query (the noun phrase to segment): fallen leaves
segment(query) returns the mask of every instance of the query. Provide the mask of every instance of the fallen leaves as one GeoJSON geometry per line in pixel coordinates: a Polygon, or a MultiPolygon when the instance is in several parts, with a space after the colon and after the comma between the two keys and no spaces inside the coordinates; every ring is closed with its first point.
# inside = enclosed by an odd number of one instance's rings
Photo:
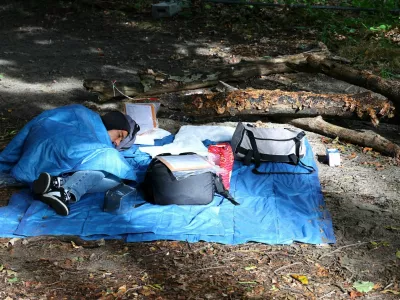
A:
{"type": "Polygon", "coordinates": [[[365,161],[361,163],[362,165],[376,167],[374,168],[378,171],[381,171],[385,169],[385,168],[380,162],[376,161],[365,161]]]}
{"type": "Polygon", "coordinates": [[[317,268],[317,273],[318,277],[325,277],[329,276],[329,271],[325,268],[319,264],[317,262],[315,265],[317,268]]]}
{"type": "Polygon", "coordinates": [[[304,285],[308,285],[309,281],[308,282],[308,277],[304,275],[301,275],[293,274],[290,276],[304,285]]]}
{"type": "Polygon", "coordinates": [[[369,147],[364,147],[362,150],[363,153],[366,153],[372,151],[373,149],[369,147]]]}
{"type": "Polygon", "coordinates": [[[16,277],[11,277],[13,278],[8,278],[7,282],[8,280],[8,283],[15,283],[19,281],[20,280],[16,277]]]}
{"type": "Polygon", "coordinates": [[[126,293],[127,292],[127,288],[126,285],[123,285],[119,287],[117,293],[115,294],[119,295],[122,295],[126,293]]]}
{"type": "Polygon", "coordinates": [[[7,282],[11,284],[19,281],[19,278],[17,277],[18,273],[10,269],[3,267],[5,266],[1,264],[0,267],[0,271],[1,273],[6,275],[7,279],[7,282]]]}
{"type": "Polygon", "coordinates": [[[400,295],[400,292],[399,291],[391,290],[384,290],[380,293],[387,294],[389,294],[400,295]]]}
{"type": "Polygon", "coordinates": [[[352,152],[348,157],[348,159],[351,159],[349,160],[357,158],[359,156],[354,152],[352,152]]]}
{"type": "Polygon", "coordinates": [[[63,263],[59,266],[66,269],[71,269],[73,264],[72,260],[67,258],[68,259],[65,259],[63,263]]]}
{"type": "Polygon", "coordinates": [[[354,288],[359,292],[367,293],[368,292],[374,289],[374,283],[367,281],[357,281],[353,284],[353,288],[354,288]]]}
{"type": "Polygon", "coordinates": [[[145,286],[141,288],[138,292],[140,294],[146,297],[148,297],[155,294],[155,292],[151,287],[145,286]]]}
{"type": "Polygon", "coordinates": [[[385,229],[392,231],[399,231],[400,229],[400,227],[392,226],[385,226],[385,229]]]}
{"type": "Polygon", "coordinates": [[[81,249],[83,247],[81,246],[77,246],[74,241],[71,241],[71,244],[73,248],[77,249],[81,249]]]}
{"type": "Polygon", "coordinates": [[[370,244],[372,248],[372,249],[376,249],[380,247],[389,247],[390,245],[390,243],[386,241],[377,242],[373,241],[371,242],[370,243],[370,244]]]}
{"type": "Polygon", "coordinates": [[[356,291],[352,291],[349,293],[350,299],[355,299],[355,298],[363,296],[363,293],[356,291]]]}

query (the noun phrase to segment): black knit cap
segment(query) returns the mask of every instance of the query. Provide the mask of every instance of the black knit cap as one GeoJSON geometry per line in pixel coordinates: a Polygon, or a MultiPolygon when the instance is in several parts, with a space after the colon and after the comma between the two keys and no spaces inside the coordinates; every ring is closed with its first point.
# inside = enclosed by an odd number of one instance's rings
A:
{"type": "Polygon", "coordinates": [[[101,117],[103,123],[107,130],[126,130],[129,135],[130,129],[131,131],[130,125],[126,117],[122,112],[118,111],[112,111],[107,113],[101,117]]]}

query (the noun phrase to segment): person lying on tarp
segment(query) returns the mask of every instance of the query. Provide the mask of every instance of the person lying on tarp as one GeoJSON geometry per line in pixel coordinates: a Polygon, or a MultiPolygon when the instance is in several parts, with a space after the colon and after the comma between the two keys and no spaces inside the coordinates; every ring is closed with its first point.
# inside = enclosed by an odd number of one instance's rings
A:
{"type": "Polygon", "coordinates": [[[55,210],[57,214],[65,216],[69,214],[69,204],[78,201],[84,194],[94,192],[104,192],[120,183],[122,179],[133,180],[137,179],[135,172],[119,151],[122,143],[126,145],[133,144],[135,135],[139,128],[131,118],[118,111],[109,112],[102,117],[93,111],[81,105],[69,105],[44,112],[25,125],[25,126],[14,138],[0,154],[0,172],[10,173],[17,180],[31,185],[36,198],[47,204],[55,210]]]}

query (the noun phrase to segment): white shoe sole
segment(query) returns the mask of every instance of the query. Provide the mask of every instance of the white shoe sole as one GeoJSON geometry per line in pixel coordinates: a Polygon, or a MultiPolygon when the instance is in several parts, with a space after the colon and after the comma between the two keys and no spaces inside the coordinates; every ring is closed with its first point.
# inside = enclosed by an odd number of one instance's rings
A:
{"type": "Polygon", "coordinates": [[[40,200],[54,209],[57,214],[61,215],[66,216],[69,214],[69,210],[65,203],[61,201],[58,197],[55,196],[50,193],[46,194],[45,194],[40,197],[40,200]]]}

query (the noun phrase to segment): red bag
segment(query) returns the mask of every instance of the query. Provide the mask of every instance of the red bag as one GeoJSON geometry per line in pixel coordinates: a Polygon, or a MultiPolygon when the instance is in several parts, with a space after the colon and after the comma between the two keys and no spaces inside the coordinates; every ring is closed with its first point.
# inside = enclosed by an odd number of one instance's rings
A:
{"type": "Polygon", "coordinates": [[[210,157],[212,162],[216,165],[222,169],[216,174],[221,177],[223,185],[224,185],[225,189],[229,190],[230,186],[230,180],[234,161],[234,157],[232,149],[229,143],[221,143],[214,145],[210,145],[208,148],[208,152],[213,154],[210,157]]]}

